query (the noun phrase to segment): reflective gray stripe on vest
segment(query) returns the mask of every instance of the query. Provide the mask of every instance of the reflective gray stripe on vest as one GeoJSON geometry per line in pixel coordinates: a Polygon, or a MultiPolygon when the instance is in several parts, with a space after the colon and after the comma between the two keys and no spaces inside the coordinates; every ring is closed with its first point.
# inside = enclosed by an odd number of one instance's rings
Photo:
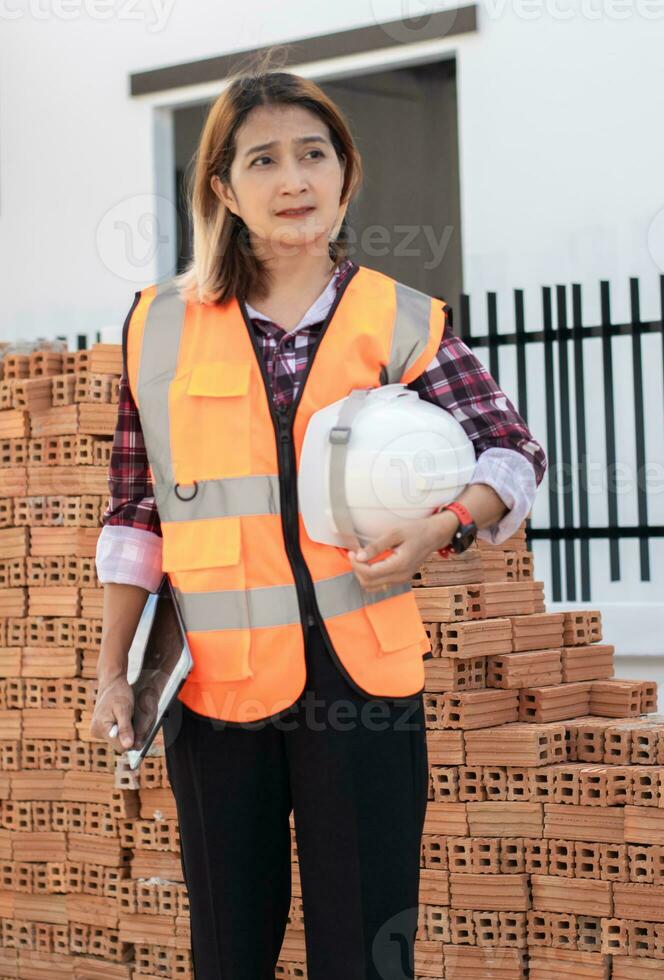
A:
{"type": "Polygon", "coordinates": [[[296,590],[294,585],[287,585],[241,590],[229,590],[198,593],[182,592],[178,587],[174,589],[186,629],[196,631],[210,631],[253,628],[266,628],[301,622],[296,590]]]}
{"type": "MultiPolygon", "coordinates": [[[[277,474],[239,477],[200,481],[192,500],[180,499],[175,492],[175,483],[171,452],[168,397],[170,384],[176,373],[186,307],[171,279],[157,286],[156,294],[149,307],[143,333],[137,389],[141,421],[150,438],[149,461],[155,477],[155,500],[161,521],[177,521],[232,516],[280,514],[279,478],[277,474]]],[[[190,496],[194,489],[188,486],[180,488],[181,497],[190,496]]]]}
{"type": "MultiPolygon", "coordinates": [[[[195,631],[210,631],[234,629],[262,628],[296,624],[301,622],[295,585],[288,585],[244,590],[232,590],[192,593],[175,588],[178,605],[187,629],[195,631]]],[[[324,619],[343,614],[410,590],[410,583],[397,584],[376,592],[368,592],[361,587],[354,573],[350,572],[314,583],[318,606],[324,619]]]]}
{"type": "MultiPolygon", "coordinates": [[[[280,514],[279,475],[256,475],[199,481],[196,495],[189,501],[180,499],[176,494],[173,486],[155,487],[156,504],[162,521],[179,521],[234,516],[249,516],[275,514],[280,514]]],[[[183,497],[194,492],[190,486],[182,486],[179,491],[183,497]]]]}
{"type": "Polygon", "coordinates": [[[151,447],[149,458],[156,484],[172,487],[174,482],[170,444],[169,408],[168,403],[169,386],[175,375],[184,323],[186,305],[178,295],[172,279],[157,285],[156,294],[149,306],[143,333],[137,387],[139,410],[142,423],[150,433],[151,447]]]}
{"type": "Polygon", "coordinates": [[[389,363],[385,368],[381,380],[383,384],[399,383],[405,372],[419,357],[429,341],[431,304],[430,296],[397,281],[396,286],[396,312],[389,363]]]}
{"type": "Polygon", "coordinates": [[[317,601],[322,614],[324,618],[339,615],[352,610],[410,591],[411,587],[410,582],[393,585],[387,587],[376,592],[370,592],[362,588],[354,572],[349,572],[330,578],[320,580],[314,583],[317,601]]]}

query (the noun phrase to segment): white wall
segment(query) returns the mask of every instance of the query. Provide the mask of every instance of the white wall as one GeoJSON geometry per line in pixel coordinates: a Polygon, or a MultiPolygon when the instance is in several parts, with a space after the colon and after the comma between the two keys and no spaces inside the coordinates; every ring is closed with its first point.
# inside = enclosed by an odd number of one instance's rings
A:
{"type": "Polygon", "coordinates": [[[461,48],[459,75],[462,206],[467,291],[478,296],[490,288],[504,295],[501,311],[511,327],[509,288],[527,288],[529,321],[539,323],[539,286],[578,282],[584,287],[588,319],[599,316],[599,278],[613,281],[613,315],[628,320],[628,276],[642,276],[642,316],[659,319],[658,276],[664,269],[664,188],[661,177],[664,154],[664,134],[654,121],[664,115],[664,7],[655,21],[634,13],[626,19],[587,19],[582,10],[591,5],[571,0],[541,0],[572,12],[570,20],[560,20],[544,11],[534,20],[524,20],[509,4],[504,15],[494,21],[485,5],[481,32],[461,48]],[[659,214],[651,244],[648,248],[649,230],[659,214]]]}
{"type": "MultiPolygon", "coordinates": [[[[121,224],[137,220],[132,199],[154,192],[151,101],[128,96],[128,73],[167,64],[436,9],[438,4],[399,0],[341,0],[332,7],[315,7],[303,0],[275,6],[266,0],[224,5],[208,0],[1,0],[0,5],[0,264],[3,280],[3,338],[99,329],[124,317],[135,288],[153,279],[147,228],[131,230],[133,253],[130,276],[116,255],[129,233],[121,224]]],[[[519,15],[513,4],[484,0],[478,33],[453,37],[447,45],[458,53],[463,244],[466,287],[477,298],[487,288],[500,290],[506,315],[511,287],[525,287],[534,313],[539,311],[539,285],[575,280],[594,288],[600,275],[615,282],[616,314],[626,316],[627,276],[643,276],[645,316],[656,316],[657,273],[664,270],[664,229],[659,238],[660,271],[647,247],[648,228],[664,206],[662,111],[664,107],[664,19],[647,19],[636,11],[647,0],[620,0],[629,17],[589,19],[576,0],[528,0],[532,20],[519,15]],[[573,14],[567,21],[555,15],[554,3],[573,14]]],[[[592,5],[610,10],[608,0],[594,0],[592,5]]],[[[417,41],[417,30],[411,27],[404,36],[417,41]]],[[[478,328],[484,307],[475,303],[478,328]]]]}

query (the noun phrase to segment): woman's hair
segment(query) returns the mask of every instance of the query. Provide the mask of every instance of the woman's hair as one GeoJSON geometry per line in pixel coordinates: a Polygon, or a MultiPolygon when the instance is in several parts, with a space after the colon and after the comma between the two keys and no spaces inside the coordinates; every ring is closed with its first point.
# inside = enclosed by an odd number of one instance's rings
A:
{"type": "MultiPolygon", "coordinates": [[[[299,105],[315,113],[329,127],[331,140],[338,158],[345,157],[346,165],[339,205],[349,204],[358,192],[362,181],[362,163],[343,113],[315,82],[300,76],[272,68],[275,49],[251,57],[248,67],[233,72],[230,84],[212,105],[208,113],[186,183],[186,205],[193,235],[193,253],[187,268],[174,278],[183,300],[207,303],[223,302],[232,297],[244,299],[249,292],[258,297],[267,295],[272,276],[265,263],[254,254],[249,238],[247,226],[222,203],[211,188],[210,179],[216,173],[225,184],[230,181],[230,170],[236,151],[236,133],[250,111],[256,106],[275,105],[299,105]]],[[[337,263],[347,256],[346,219],[345,214],[336,236],[329,244],[330,257],[337,263]]]]}

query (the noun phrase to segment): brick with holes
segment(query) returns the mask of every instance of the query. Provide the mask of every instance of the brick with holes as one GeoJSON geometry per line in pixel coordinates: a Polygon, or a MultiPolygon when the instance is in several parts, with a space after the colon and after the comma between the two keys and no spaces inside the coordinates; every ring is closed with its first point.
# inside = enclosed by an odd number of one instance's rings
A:
{"type": "Polygon", "coordinates": [[[580,682],[572,684],[560,684],[548,686],[522,688],[519,692],[519,717],[520,721],[536,722],[554,722],[576,717],[588,713],[589,709],[589,699],[591,682],[580,682]]]}
{"type": "Polygon", "coordinates": [[[612,678],[614,673],[614,657],[615,649],[612,644],[591,644],[579,646],[561,646],[562,678],[563,682],[572,682],[612,678]]]}
{"type": "Polygon", "coordinates": [[[607,980],[611,966],[609,957],[603,954],[578,950],[538,947],[530,958],[529,969],[529,980],[561,980],[561,978],[583,978],[583,980],[607,980]]]}
{"type": "Polygon", "coordinates": [[[518,716],[518,692],[493,690],[484,691],[450,692],[443,695],[443,727],[448,728],[468,730],[486,728],[498,724],[516,721],[518,716]]]}
{"type": "MultiPolygon", "coordinates": [[[[607,881],[586,879],[576,879],[572,877],[531,875],[532,901],[533,908],[546,911],[603,916],[613,915],[612,892],[612,883],[607,881]]],[[[615,887],[626,887],[628,886],[616,883],[615,887]]]]}
{"type": "Polygon", "coordinates": [[[486,686],[504,689],[516,689],[540,685],[559,684],[562,680],[561,650],[556,648],[526,652],[513,652],[487,658],[486,686]]]}
{"type": "Polygon", "coordinates": [[[564,760],[566,751],[565,742],[565,729],[561,724],[537,725],[516,723],[490,728],[483,731],[469,731],[464,736],[467,764],[536,767],[564,760]]]}

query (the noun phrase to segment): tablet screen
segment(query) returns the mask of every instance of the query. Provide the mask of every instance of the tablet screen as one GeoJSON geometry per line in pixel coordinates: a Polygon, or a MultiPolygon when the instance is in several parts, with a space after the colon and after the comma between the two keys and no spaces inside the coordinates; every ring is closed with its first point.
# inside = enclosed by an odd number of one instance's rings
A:
{"type": "Polygon", "coordinates": [[[170,701],[181,685],[193,663],[182,624],[168,580],[165,576],[158,592],[149,596],[138,625],[130,653],[130,658],[143,650],[139,673],[132,685],[134,692],[134,707],[133,724],[135,736],[131,751],[132,755],[145,747],[145,741],[155,734],[155,729],[170,701]]]}

